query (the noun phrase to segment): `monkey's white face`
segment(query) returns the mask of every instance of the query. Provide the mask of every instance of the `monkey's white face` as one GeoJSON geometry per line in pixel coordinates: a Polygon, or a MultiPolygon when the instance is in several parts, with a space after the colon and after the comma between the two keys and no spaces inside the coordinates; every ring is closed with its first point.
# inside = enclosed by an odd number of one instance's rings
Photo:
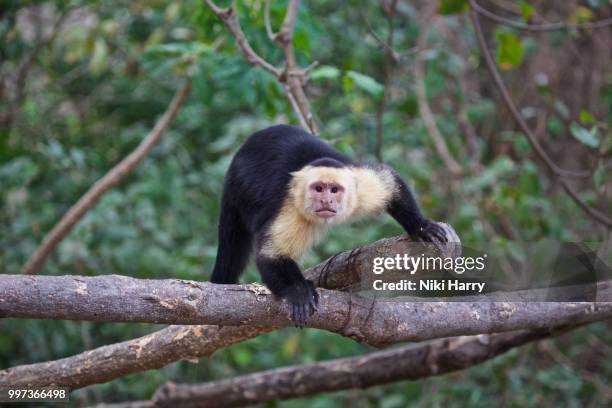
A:
{"type": "Polygon", "coordinates": [[[309,185],[305,196],[306,200],[306,207],[315,217],[320,219],[324,223],[331,223],[336,216],[343,215],[344,205],[344,198],[345,186],[334,180],[318,180],[309,185]]]}
{"type": "Polygon", "coordinates": [[[301,170],[292,174],[294,178],[292,188],[296,207],[301,214],[311,222],[324,225],[330,225],[340,223],[347,220],[353,207],[351,197],[355,197],[356,184],[353,172],[348,168],[312,167],[306,167],[301,170]]]}

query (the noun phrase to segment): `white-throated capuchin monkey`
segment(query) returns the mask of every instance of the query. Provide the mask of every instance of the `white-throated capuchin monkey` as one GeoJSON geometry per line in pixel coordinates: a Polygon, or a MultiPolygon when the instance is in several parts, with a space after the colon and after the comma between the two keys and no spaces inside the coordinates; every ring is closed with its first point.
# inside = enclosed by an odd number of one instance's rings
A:
{"type": "Polygon", "coordinates": [[[383,164],[369,165],[357,164],[321,140],[296,127],[279,125],[253,133],[239,150],[233,159],[226,176],[220,214],[218,252],[211,281],[215,283],[236,284],[254,248],[256,255],[256,263],[265,284],[276,296],[287,299],[292,306],[292,317],[296,326],[303,327],[307,318],[316,310],[318,299],[313,283],[303,277],[297,262],[329,227],[360,217],[387,212],[400,224],[412,238],[419,241],[446,240],[445,232],[435,223],[423,217],[408,186],[393,169],[383,164]]]}

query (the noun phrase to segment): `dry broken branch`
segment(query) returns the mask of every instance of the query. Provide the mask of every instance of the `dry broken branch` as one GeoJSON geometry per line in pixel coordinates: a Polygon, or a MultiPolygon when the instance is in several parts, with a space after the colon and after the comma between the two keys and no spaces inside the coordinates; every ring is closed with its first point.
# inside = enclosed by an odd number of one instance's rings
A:
{"type": "Polygon", "coordinates": [[[174,119],[180,107],[189,95],[191,87],[189,79],[177,91],[167,109],[151,131],[142,141],[137,148],[116,165],[90,188],[64,215],[61,219],[44,238],[41,244],[28,260],[22,269],[22,274],[35,274],[39,271],[50,254],[89,209],[93,207],[105,193],[116,185],[127,176],[150,151],[155,145],[168,128],[174,119]]]}

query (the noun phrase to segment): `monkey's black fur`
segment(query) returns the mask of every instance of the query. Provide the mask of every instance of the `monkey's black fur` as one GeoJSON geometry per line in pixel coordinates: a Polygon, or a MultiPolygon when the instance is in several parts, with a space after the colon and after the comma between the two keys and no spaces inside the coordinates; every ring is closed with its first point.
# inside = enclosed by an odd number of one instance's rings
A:
{"type": "MultiPolygon", "coordinates": [[[[253,247],[260,249],[267,239],[267,229],[279,213],[287,194],[292,172],[300,170],[307,165],[339,168],[348,165],[355,165],[350,159],[327,144],[298,128],[285,125],[278,125],[254,133],[237,152],[226,175],[220,215],[218,253],[210,282],[228,284],[237,283],[240,275],[244,270],[253,247]]],[[[275,295],[285,298],[293,305],[293,318],[296,325],[303,326],[307,318],[316,308],[318,297],[313,284],[305,279],[295,261],[287,257],[272,258],[257,254],[256,263],[265,284],[275,295]]],[[[388,211],[414,239],[429,241],[433,238],[445,240],[443,231],[435,224],[427,220],[422,216],[409,188],[394,171],[399,193],[389,204],[388,211]]]]}

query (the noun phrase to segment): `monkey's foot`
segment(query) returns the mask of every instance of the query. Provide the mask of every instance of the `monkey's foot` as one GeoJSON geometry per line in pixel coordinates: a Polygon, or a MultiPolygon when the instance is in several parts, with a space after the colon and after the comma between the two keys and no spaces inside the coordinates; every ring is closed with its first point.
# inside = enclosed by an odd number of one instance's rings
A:
{"type": "Polygon", "coordinates": [[[304,280],[292,286],[291,289],[282,297],[286,298],[291,305],[292,309],[292,319],[296,327],[302,328],[306,325],[306,320],[317,310],[319,297],[312,281],[308,280],[304,280]]]}
{"type": "Polygon", "coordinates": [[[414,233],[410,234],[412,238],[416,241],[425,242],[432,242],[437,241],[443,243],[449,242],[448,241],[445,230],[437,223],[429,220],[425,220],[425,222],[414,233]]]}

